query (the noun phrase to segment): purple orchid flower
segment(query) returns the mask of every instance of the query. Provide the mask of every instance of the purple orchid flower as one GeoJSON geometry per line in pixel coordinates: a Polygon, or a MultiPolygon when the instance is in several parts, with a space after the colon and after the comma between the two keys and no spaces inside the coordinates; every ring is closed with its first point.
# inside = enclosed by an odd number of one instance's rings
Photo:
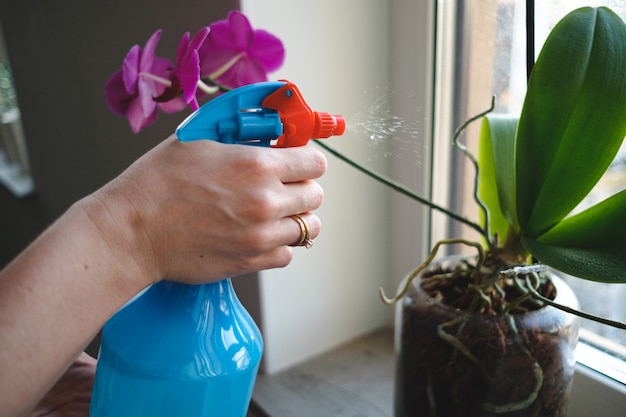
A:
{"type": "Polygon", "coordinates": [[[201,29],[192,38],[188,32],[182,38],[178,48],[175,67],[169,60],[157,57],[155,53],[162,31],[158,30],[149,38],[143,49],[137,45],[132,47],[125,58],[121,69],[115,72],[107,82],[105,88],[106,99],[111,111],[128,119],[132,130],[135,134],[156,121],[160,109],[170,114],[182,110],[188,105],[195,111],[199,108],[198,97],[207,94],[217,94],[221,87],[230,88],[267,80],[267,73],[277,70],[284,61],[284,47],[279,39],[264,30],[253,30],[247,18],[240,12],[232,11],[228,18],[201,29]],[[204,80],[212,81],[214,85],[205,85],[204,80]]]}
{"type": "Polygon", "coordinates": [[[159,107],[168,112],[179,111],[185,104],[183,100],[172,100],[165,103],[157,103],[155,99],[163,94],[171,83],[171,79],[174,69],[173,65],[169,60],[155,56],[155,51],[161,36],[161,30],[157,30],[149,39],[143,49],[137,45],[133,46],[124,59],[122,69],[118,70],[108,81],[105,86],[105,93],[109,106],[114,113],[127,117],[129,121],[132,131],[136,133],[156,120],[159,107]]]}
{"type": "Polygon", "coordinates": [[[177,52],[177,64],[176,75],[180,81],[180,85],[182,89],[185,103],[189,104],[194,111],[199,108],[198,102],[196,97],[196,93],[200,79],[200,60],[198,50],[205,40],[210,31],[210,27],[204,27],[190,40],[189,32],[185,33],[182,39],[177,52]]]}
{"type": "Polygon", "coordinates": [[[234,88],[244,85],[267,80],[267,73],[274,71],[280,67],[284,60],[285,52],[282,42],[278,38],[264,30],[259,29],[253,30],[246,16],[237,11],[231,11],[226,19],[210,25],[211,30],[206,39],[198,51],[200,58],[200,77],[209,79],[229,88],[234,88]]]}

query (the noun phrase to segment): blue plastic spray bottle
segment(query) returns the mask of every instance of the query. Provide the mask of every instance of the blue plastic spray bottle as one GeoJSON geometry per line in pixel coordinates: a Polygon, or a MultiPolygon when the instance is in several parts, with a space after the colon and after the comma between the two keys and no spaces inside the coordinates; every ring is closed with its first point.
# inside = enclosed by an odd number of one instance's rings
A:
{"type": "MultiPolygon", "coordinates": [[[[192,285],[163,281],[148,288],[113,316],[104,326],[89,417],[244,417],[247,412],[262,354],[263,342],[258,328],[235,294],[230,277],[212,284],[192,285]]],[[[206,140],[262,146],[282,147],[303,146],[311,139],[324,138],[345,133],[344,117],[311,111],[296,85],[285,81],[252,84],[235,89],[210,101],[191,115],[178,127],[176,134],[180,141],[206,140]]]]}

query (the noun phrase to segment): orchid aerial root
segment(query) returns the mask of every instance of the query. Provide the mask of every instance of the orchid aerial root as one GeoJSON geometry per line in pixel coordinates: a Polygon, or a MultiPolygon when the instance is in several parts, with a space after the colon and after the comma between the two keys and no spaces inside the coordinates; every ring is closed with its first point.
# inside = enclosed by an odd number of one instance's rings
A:
{"type": "Polygon", "coordinates": [[[387,304],[395,304],[405,296],[409,291],[414,280],[419,274],[421,272],[432,263],[442,245],[461,244],[473,247],[478,251],[478,258],[476,268],[479,270],[482,266],[485,260],[485,251],[480,243],[458,238],[453,239],[440,240],[436,243],[426,260],[410,273],[402,290],[397,293],[393,298],[388,298],[385,294],[383,289],[379,287],[379,293],[382,300],[387,304]]]}

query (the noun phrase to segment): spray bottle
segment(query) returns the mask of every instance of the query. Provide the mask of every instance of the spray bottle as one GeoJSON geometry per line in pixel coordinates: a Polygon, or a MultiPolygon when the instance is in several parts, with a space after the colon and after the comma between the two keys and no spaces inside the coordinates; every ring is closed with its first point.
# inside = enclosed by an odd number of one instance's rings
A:
{"type": "MultiPolygon", "coordinates": [[[[112,317],[104,326],[89,417],[244,417],[247,412],[262,354],[263,342],[258,328],[235,294],[230,277],[214,283],[194,285],[163,281],[152,286],[138,295],[112,317]]],[[[309,140],[344,134],[346,120],[341,116],[312,111],[305,101],[296,85],[287,81],[277,81],[252,84],[232,90],[210,101],[187,118],[175,131],[180,141],[207,140],[270,147],[289,147],[306,145],[309,140]]]]}

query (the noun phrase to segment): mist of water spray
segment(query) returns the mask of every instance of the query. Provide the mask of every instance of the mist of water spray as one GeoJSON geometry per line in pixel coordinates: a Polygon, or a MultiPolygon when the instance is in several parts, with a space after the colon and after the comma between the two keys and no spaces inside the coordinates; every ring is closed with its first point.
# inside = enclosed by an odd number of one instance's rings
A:
{"type": "Polygon", "coordinates": [[[419,126],[419,121],[408,121],[392,113],[387,94],[383,94],[376,96],[372,96],[359,111],[346,119],[347,130],[359,138],[369,140],[371,146],[382,156],[399,158],[408,150],[413,153],[419,163],[424,145],[420,139],[419,126]]]}

